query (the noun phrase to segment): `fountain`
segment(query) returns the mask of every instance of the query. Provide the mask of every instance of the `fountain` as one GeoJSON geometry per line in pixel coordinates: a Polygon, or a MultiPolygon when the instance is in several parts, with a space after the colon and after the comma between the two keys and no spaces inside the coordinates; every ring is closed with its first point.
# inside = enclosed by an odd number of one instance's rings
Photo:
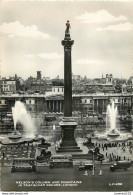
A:
{"type": "Polygon", "coordinates": [[[36,132],[34,123],[30,115],[27,111],[25,105],[21,101],[17,101],[16,100],[15,105],[12,109],[12,112],[14,124],[14,132],[7,137],[2,140],[1,143],[4,145],[11,144],[15,144],[29,142],[33,142],[35,137],[37,137],[39,142],[40,138],[37,136],[36,136],[36,132]],[[16,127],[18,122],[22,124],[23,126],[24,134],[23,138],[22,136],[16,127]]]}
{"type": "Polygon", "coordinates": [[[107,131],[107,136],[110,137],[118,137],[120,134],[116,127],[117,113],[117,106],[114,105],[114,101],[112,101],[112,105],[108,105],[107,108],[107,113],[106,118],[107,116],[106,121],[106,126],[108,133],[107,131]],[[109,130],[108,131],[108,126],[109,126],[109,130]],[[109,125],[108,124],[109,122],[109,125]]]}
{"type": "Polygon", "coordinates": [[[17,122],[20,122],[23,126],[25,131],[26,137],[30,137],[29,138],[33,137],[33,134],[34,136],[36,132],[35,131],[35,126],[33,121],[30,115],[27,111],[25,106],[24,103],[21,102],[21,101],[17,101],[16,100],[15,105],[12,109],[13,118],[14,124],[14,133],[8,137],[11,139],[18,139],[22,137],[18,130],[16,128],[17,122]]]}

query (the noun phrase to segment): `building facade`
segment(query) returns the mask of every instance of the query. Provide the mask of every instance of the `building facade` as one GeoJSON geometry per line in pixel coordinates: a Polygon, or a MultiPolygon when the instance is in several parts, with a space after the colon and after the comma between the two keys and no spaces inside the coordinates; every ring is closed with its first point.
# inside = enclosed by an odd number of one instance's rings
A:
{"type": "MultiPolygon", "coordinates": [[[[126,93],[120,94],[113,94],[74,94],[72,100],[72,106],[73,112],[78,111],[84,114],[93,115],[100,115],[98,114],[104,115],[106,112],[108,104],[112,104],[111,103],[113,100],[118,109],[118,113],[122,115],[131,114],[133,115],[133,94],[124,94],[126,93]]],[[[28,110],[31,112],[39,113],[40,112],[54,113],[59,112],[57,113],[63,112],[64,106],[64,98],[63,94],[53,94],[53,93],[48,95],[42,94],[36,94],[38,95],[33,94],[25,95],[13,94],[10,96],[5,94],[1,95],[0,103],[0,107],[1,111],[4,110],[8,112],[11,112],[11,110],[15,103],[15,101],[20,100],[24,102],[28,110]]]]}
{"type": "Polygon", "coordinates": [[[10,92],[11,93],[15,93],[18,89],[19,88],[18,85],[18,81],[13,79],[2,79],[1,82],[1,92],[5,92],[6,93],[10,92]]]}

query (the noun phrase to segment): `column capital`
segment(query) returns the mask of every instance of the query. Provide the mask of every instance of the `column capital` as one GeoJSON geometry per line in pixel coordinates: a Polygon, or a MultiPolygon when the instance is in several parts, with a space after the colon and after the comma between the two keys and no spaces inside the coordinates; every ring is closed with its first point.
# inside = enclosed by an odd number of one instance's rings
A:
{"type": "Polygon", "coordinates": [[[71,46],[73,45],[74,41],[75,40],[71,40],[70,34],[69,31],[65,31],[65,36],[64,40],[61,41],[63,42],[61,42],[65,49],[71,50],[71,46]]]}
{"type": "Polygon", "coordinates": [[[61,42],[65,49],[71,50],[71,46],[73,45],[74,41],[72,40],[62,40],[62,42],[61,42]]]}

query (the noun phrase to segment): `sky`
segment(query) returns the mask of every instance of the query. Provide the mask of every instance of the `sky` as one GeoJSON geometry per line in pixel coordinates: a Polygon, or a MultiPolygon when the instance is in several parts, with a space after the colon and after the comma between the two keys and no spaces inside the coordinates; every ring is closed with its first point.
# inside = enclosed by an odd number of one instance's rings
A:
{"type": "Polygon", "coordinates": [[[0,71],[1,77],[7,77],[17,75],[25,79],[26,79],[30,76],[36,76],[36,71],[42,71],[42,77],[46,77],[55,78],[58,74],[62,79],[64,76],[64,50],[61,42],[64,38],[66,26],[66,21],[69,20],[71,25],[70,33],[71,35],[71,39],[75,41],[72,47],[72,72],[76,75],[87,76],[87,78],[100,78],[108,74],[113,74],[114,78],[128,78],[133,75],[133,2],[103,1],[63,1],[23,0],[1,0],[0,7],[0,52],[1,64],[0,71]]]}

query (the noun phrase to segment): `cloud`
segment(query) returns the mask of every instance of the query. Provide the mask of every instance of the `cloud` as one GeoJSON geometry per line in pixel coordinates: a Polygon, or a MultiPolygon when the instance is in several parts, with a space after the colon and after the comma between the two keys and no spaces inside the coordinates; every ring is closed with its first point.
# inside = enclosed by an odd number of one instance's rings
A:
{"type": "Polygon", "coordinates": [[[129,31],[133,30],[133,25],[131,23],[125,22],[127,23],[120,23],[116,25],[110,25],[106,27],[101,28],[97,28],[98,31],[102,31],[106,30],[107,32],[107,30],[114,31],[129,31]]]}
{"type": "Polygon", "coordinates": [[[96,60],[89,59],[85,58],[81,58],[76,60],[76,64],[85,64],[83,65],[90,64],[99,64],[100,62],[96,60]]]}
{"type": "Polygon", "coordinates": [[[92,12],[90,13],[86,12],[83,14],[79,16],[76,16],[76,19],[80,20],[83,23],[105,23],[118,22],[127,21],[127,17],[126,17],[122,15],[118,16],[114,16],[109,13],[108,11],[104,10],[99,10],[96,12],[92,12]]]}
{"type": "Polygon", "coordinates": [[[50,36],[49,35],[42,32],[38,30],[37,26],[34,25],[30,26],[25,26],[18,21],[13,21],[15,22],[7,23],[2,23],[0,26],[0,32],[1,32],[8,35],[9,37],[13,37],[17,36],[24,37],[39,38],[48,39],[50,36]]]}
{"type": "Polygon", "coordinates": [[[25,56],[29,58],[32,58],[37,57],[49,60],[58,59],[62,58],[64,56],[62,55],[61,55],[55,52],[51,52],[53,53],[39,53],[35,55],[30,54],[26,55],[25,56]]]}

